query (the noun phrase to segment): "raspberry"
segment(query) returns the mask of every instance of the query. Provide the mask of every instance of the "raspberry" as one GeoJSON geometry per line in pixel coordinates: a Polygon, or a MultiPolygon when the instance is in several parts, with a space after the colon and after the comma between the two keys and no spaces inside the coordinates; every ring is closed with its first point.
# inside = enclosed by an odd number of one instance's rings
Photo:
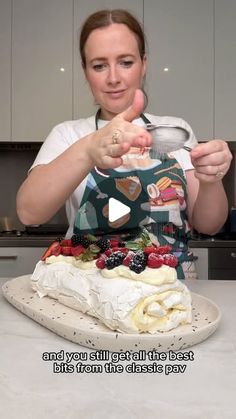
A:
{"type": "Polygon", "coordinates": [[[157,253],[157,249],[159,249],[155,246],[153,245],[151,246],[145,247],[143,250],[146,255],[147,253],[147,255],[151,253],[157,253]]]}
{"type": "Polygon", "coordinates": [[[115,247],[119,247],[119,240],[117,239],[110,239],[110,245],[112,248],[115,247]]]}
{"type": "Polygon", "coordinates": [[[169,245],[165,245],[163,246],[159,246],[156,251],[157,254],[162,255],[169,253],[170,253],[170,252],[172,249],[173,248],[169,245]]]}
{"type": "Polygon", "coordinates": [[[96,265],[98,269],[103,269],[105,268],[105,264],[107,257],[103,255],[104,256],[99,257],[96,261],[96,265]]]}
{"type": "Polygon", "coordinates": [[[171,254],[165,254],[163,257],[163,263],[168,266],[171,267],[175,268],[177,266],[178,262],[178,261],[177,257],[171,254]]]}
{"type": "Polygon", "coordinates": [[[130,262],[132,261],[135,254],[133,251],[129,251],[123,260],[123,265],[125,266],[129,266],[130,262]]]}
{"type": "Polygon", "coordinates": [[[109,256],[113,253],[112,249],[109,249],[105,251],[105,255],[108,256],[109,256]]]}
{"type": "Polygon", "coordinates": [[[148,256],[147,265],[149,268],[158,268],[162,266],[164,262],[163,256],[154,253],[150,253],[148,256]]]}

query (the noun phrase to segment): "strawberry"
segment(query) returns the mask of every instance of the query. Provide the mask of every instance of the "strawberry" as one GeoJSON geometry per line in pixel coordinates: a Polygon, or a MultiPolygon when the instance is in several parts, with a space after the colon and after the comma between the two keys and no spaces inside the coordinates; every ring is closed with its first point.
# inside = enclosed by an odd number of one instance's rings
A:
{"type": "Polygon", "coordinates": [[[51,254],[55,256],[59,256],[62,252],[62,249],[60,244],[58,244],[58,245],[52,248],[51,253],[51,254]]]}
{"type": "Polygon", "coordinates": [[[132,261],[135,254],[133,251],[129,251],[126,256],[123,260],[122,264],[125,266],[129,266],[130,262],[132,261]]]}
{"type": "Polygon", "coordinates": [[[163,257],[164,261],[163,263],[168,266],[171,267],[175,268],[177,266],[178,262],[178,261],[177,257],[171,254],[165,254],[163,257]]]}
{"type": "Polygon", "coordinates": [[[62,239],[60,242],[61,246],[64,246],[62,247],[66,246],[67,248],[67,246],[71,247],[72,246],[72,242],[71,239],[62,239]]]}
{"type": "Polygon", "coordinates": [[[50,257],[52,255],[58,256],[61,252],[61,247],[59,241],[54,241],[46,250],[42,256],[41,259],[43,261],[45,261],[47,257],[50,257]]]}
{"type": "Polygon", "coordinates": [[[162,255],[159,255],[155,253],[151,253],[148,255],[147,266],[150,268],[158,268],[162,266],[164,261],[162,255]]]}
{"type": "Polygon", "coordinates": [[[71,254],[76,257],[77,256],[78,256],[85,251],[85,249],[82,245],[78,245],[74,247],[71,247],[71,254]]]}
{"type": "Polygon", "coordinates": [[[105,262],[107,258],[104,254],[100,256],[96,261],[96,265],[98,269],[104,269],[105,267],[105,262]]]}
{"type": "Polygon", "coordinates": [[[66,256],[71,256],[72,254],[71,249],[72,251],[72,247],[70,246],[64,246],[60,249],[62,249],[62,254],[66,256]]]}

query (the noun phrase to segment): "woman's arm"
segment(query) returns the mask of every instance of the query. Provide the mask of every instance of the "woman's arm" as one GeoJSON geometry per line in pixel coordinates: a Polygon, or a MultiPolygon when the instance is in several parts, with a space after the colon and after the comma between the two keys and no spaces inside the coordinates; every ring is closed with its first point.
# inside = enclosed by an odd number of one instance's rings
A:
{"type": "Polygon", "coordinates": [[[207,143],[200,144],[192,150],[191,155],[192,160],[195,170],[191,170],[186,173],[188,193],[188,212],[189,220],[193,228],[202,233],[207,234],[215,234],[223,225],[227,219],[228,211],[228,203],[226,194],[221,179],[216,175],[222,172],[223,176],[229,169],[232,157],[227,144],[221,140],[213,140],[207,143]]]}
{"type": "Polygon", "coordinates": [[[119,167],[122,163],[122,155],[128,152],[130,146],[139,147],[145,147],[150,145],[151,141],[151,136],[144,128],[133,125],[130,121],[134,120],[142,112],[144,101],[142,92],[138,91],[135,96],[133,104],[125,111],[115,117],[103,128],[78,140],[56,158],[49,163],[36,166],[29,174],[17,193],[17,212],[19,217],[23,224],[27,225],[32,224],[41,224],[47,222],[58,210],[65,202],[73,192],[95,166],[105,169],[119,167]],[[118,141],[114,142],[114,133],[118,133],[117,140],[118,141]]]}

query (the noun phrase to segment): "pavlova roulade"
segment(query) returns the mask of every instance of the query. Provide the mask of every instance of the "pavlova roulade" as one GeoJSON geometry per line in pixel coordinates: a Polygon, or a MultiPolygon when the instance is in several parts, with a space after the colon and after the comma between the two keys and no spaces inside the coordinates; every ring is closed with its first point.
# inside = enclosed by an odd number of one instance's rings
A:
{"type": "Polygon", "coordinates": [[[38,262],[31,278],[32,287],[40,297],[47,296],[57,299],[61,303],[70,307],[97,318],[111,329],[127,333],[139,333],[146,332],[153,333],[169,331],[180,325],[191,322],[191,295],[185,284],[177,279],[176,270],[172,267],[163,264],[157,269],[153,269],[146,266],[142,272],[137,273],[122,264],[111,269],[109,265],[103,269],[98,269],[93,261],[84,263],[71,256],[50,256],[46,260],[38,262]]]}

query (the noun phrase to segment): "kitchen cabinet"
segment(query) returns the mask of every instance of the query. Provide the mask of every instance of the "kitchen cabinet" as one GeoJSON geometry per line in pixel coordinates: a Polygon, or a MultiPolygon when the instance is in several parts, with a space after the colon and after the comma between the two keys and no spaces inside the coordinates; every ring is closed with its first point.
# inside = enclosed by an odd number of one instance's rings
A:
{"type": "Polygon", "coordinates": [[[0,78],[0,141],[6,141],[10,138],[11,134],[11,2],[8,0],[1,0],[0,11],[0,78]]]}
{"type": "Polygon", "coordinates": [[[96,112],[97,108],[95,105],[94,100],[89,89],[81,66],[79,52],[79,39],[78,35],[81,27],[85,19],[92,13],[101,9],[123,8],[133,13],[142,23],[143,19],[143,0],[119,0],[118,5],[116,0],[112,0],[108,1],[104,0],[97,0],[96,3],[90,2],[86,2],[79,0],[75,0],[74,11],[74,73],[73,71],[74,76],[73,80],[74,84],[74,111],[73,118],[75,119],[92,115],[96,112]]]}
{"type": "Polygon", "coordinates": [[[236,248],[232,247],[226,248],[213,248],[209,249],[209,279],[220,280],[236,280],[236,248]]]}
{"type": "Polygon", "coordinates": [[[149,101],[148,110],[155,114],[180,116],[189,122],[199,140],[209,139],[213,137],[214,103],[214,80],[213,76],[214,60],[213,12],[214,0],[144,0],[144,27],[148,42],[149,68],[147,79],[147,90],[149,101]]]}
{"type": "Polygon", "coordinates": [[[195,263],[196,271],[199,279],[203,280],[201,279],[207,280],[209,276],[208,273],[208,248],[190,248],[190,249],[193,253],[194,257],[196,257],[195,263]]]}
{"type": "Polygon", "coordinates": [[[235,45],[236,35],[236,27],[235,23],[236,17],[236,0],[227,0],[223,3],[222,0],[215,0],[215,137],[236,141],[235,113],[236,101],[236,49],[235,45]]]}
{"type": "Polygon", "coordinates": [[[36,264],[40,259],[46,248],[36,247],[0,247],[0,271],[2,276],[9,277],[17,277],[21,275],[28,274],[32,273],[34,269],[36,264]]]}
{"type": "Polygon", "coordinates": [[[13,0],[12,21],[12,141],[43,141],[54,125],[68,119],[72,119],[72,99],[73,95],[72,76],[73,16],[73,0],[13,0]]]}

